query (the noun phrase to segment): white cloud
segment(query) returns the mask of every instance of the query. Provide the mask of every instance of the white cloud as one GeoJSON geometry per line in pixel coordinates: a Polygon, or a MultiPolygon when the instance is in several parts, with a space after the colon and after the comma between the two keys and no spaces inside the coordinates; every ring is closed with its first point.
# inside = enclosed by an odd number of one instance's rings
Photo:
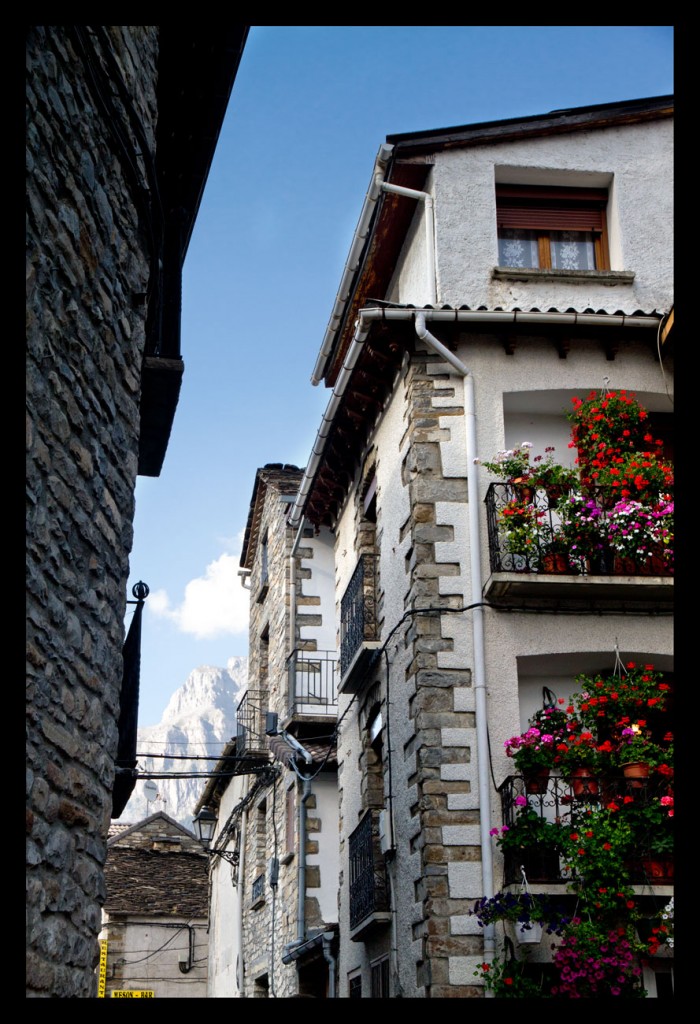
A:
{"type": "Polygon", "coordinates": [[[148,608],[154,615],[171,619],[176,624],[181,632],[193,635],[199,639],[247,632],[248,626],[250,593],[242,585],[238,575],[239,561],[237,557],[225,553],[207,566],[204,575],[188,582],[185,588],[183,602],[177,607],[171,609],[168,595],[163,589],[149,594],[148,608]]]}

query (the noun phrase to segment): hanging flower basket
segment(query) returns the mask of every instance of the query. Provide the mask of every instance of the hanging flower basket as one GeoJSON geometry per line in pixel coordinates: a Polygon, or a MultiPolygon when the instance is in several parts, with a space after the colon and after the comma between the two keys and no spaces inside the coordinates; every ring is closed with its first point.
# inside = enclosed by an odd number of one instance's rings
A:
{"type": "Polygon", "coordinates": [[[528,944],[532,945],[537,944],[541,941],[543,930],[542,924],[534,921],[530,922],[517,922],[515,925],[515,931],[516,941],[520,944],[528,944]]]}

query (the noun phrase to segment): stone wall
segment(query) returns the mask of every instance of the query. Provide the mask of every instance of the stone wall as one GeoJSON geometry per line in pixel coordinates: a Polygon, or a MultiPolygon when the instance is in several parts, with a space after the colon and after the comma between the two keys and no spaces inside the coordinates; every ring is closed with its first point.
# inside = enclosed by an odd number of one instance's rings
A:
{"type": "MultiPolygon", "coordinates": [[[[140,366],[144,343],[148,262],[143,225],[139,221],[132,177],[141,170],[137,156],[127,177],[113,132],[121,126],[108,124],[97,104],[94,83],[72,46],[69,28],[30,26],[27,37],[27,199],[27,645],[27,995],[70,997],[94,995],[100,908],[104,896],[103,867],[110,814],[129,552],[131,548],[139,425],[140,366]]],[[[109,28],[113,53],[149,140],[154,137],[157,28],[109,28]]]]}

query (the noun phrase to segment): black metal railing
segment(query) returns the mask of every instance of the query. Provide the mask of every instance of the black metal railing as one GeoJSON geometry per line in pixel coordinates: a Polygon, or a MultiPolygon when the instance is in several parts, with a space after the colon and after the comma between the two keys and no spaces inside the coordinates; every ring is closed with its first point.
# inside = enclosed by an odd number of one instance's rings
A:
{"type": "Polygon", "coordinates": [[[366,812],[360,823],[349,837],[350,905],[350,926],[352,930],[373,913],[388,910],[387,886],[383,858],[381,854],[378,823],[378,813],[370,810],[366,812]]]}
{"type": "MultiPolygon", "coordinates": [[[[594,810],[616,804],[620,807],[631,799],[638,808],[657,802],[668,791],[668,781],[662,778],[631,779],[621,776],[599,776],[589,774],[581,776],[552,776],[544,780],[532,780],[510,775],[498,789],[501,797],[503,826],[517,830],[517,816],[526,805],[535,812],[543,822],[569,829],[573,814],[587,808],[594,810]]],[[[519,849],[504,849],[504,885],[522,882],[521,867],[524,867],[528,882],[550,884],[570,882],[572,877],[555,846],[532,840],[519,849]]],[[[673,879],[673,854],[663,855],[653,854],[655,843],[662,838],[667,841],[672,837],[671,823],[665,821],[663,826],[648,828],[638,836],[627,864],[630,884],[668,884],[673,879]]]]}
{"type": "Polygon", "coordinates": [[[606,524],[611,511],[599,492],[590,491],[595,504],[595,531],[591,529],[591,539],[580,542],[576,550],[561,530],[562,517],[556,503],[570,491],[554,492],[521,484],[491,483],[485,498],[491,572],[601,576],[673,576],[673,560],[661,551],[657,554],[641,557],[620,556],[605,540],[606,524]],[[503,510],[512,501],[525,502],[533,506],[537,524],[525,544],[523,532],[513,531],[510,538],[501,517],[503,510]]]}
{"type": "Polygon", "coordinates": [[[266,750],[265,733],[265,714],[267,702],[267,690],[249,689],[240,700],[236,713],[236,756],[241,756],[266,750]]]}
{"type": "Polygon", "coordinates": [[[378,555],[374,554],[363,554],[360,558],[349,584],[341,600],[340,637],[340,674],[343,678],[355,655],[364,642],[378,640],[377,600],[378,555]]]}
{"type": "Polygon", "coordinates": [[[308,651],[295,650],[287,660],[288,674],[289,714],[335,716],[337,712],[338,686],[338,656],[336,651],[308,651]]]}

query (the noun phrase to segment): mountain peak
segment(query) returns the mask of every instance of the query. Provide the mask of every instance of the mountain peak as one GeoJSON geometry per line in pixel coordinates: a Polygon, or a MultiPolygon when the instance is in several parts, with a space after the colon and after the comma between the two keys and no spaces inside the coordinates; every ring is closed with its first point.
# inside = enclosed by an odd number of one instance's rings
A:
{"type": "Polygon", "coordinates": [[[236,656],[228,659],[226,668],[204,665],[192,670],[183,685],[172,694],[159,724],[140,728],[137,741],[137,764],[140,775],[132,795],[120,818],[120,823],[135,823],[158,811],[163,811],[179,823],[191,829],[193,811],[207,781],[206,772],[213,767],[214,761],[198,760],[194,757],[217,757],[236,732],[236,707],[247,686],[248,661],[246,657],[236,656]],[[156,798],[149,801],[143,786],[150,773],[173,773],[176,777],[155,780],[158,790],[156,798]],[[184,778],[194,773],[200,773],[200,777],[184,778]],[[179,760],[184,755],[190,755],[192,759],[179,760]]]}

